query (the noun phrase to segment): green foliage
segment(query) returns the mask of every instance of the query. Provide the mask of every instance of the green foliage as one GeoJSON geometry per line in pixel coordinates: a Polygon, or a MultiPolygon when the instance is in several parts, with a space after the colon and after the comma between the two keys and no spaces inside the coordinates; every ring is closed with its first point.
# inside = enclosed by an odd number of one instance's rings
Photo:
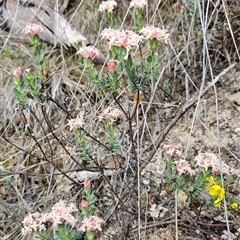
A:
{"type": "Polygon", "coordinates": [[[178,175],[178,174],[175,167],[174,163],[174,159],[172,157],[168,156],[166,156],[167,167],[166,174],[166,183],[167,183],[171,186],[173,191],[178,190],[184,189],[187,185],[186,181],[186,177],[183,175],[178,175]]]}
{"type": "Polygon", "coordinates": [[[186,161],[182,160],[175,160],[174,158],[180,159],[179,155],[174,156],[176,157],[171,157],[167,155],[166,158],[167,165],[166,174],[166,182],[167,186],[171,186],[171,191],[182,190],[188,197],[185,203],[186,208],[191,206],[191,205],[196,203],[201,206],[201,209],[212,211],[210,210],[217,207],[220,208],[222,200],[226,197],[226,187],[222,188],[221,185],[221,179],[217,177],[213,178],[212,168],[205,169],[204,167],[199,167],[196,176],[189,177],[188,174],[193,172],[189,165],[186,161]],[[207,193],[212,200],[212,201],[203,200],[202,195],[207,193]],[[176,167],[174,162],[175,162],[176,161],[176,167]],[[208,193],[205,191],[208,190],[208,193]]]}
{"type": "Polygon", "coordinates": [[[88,162],[86,163],[91,163],[93,160],[92,155],[92,151],[90,145],[86,143],[85,136],[86,135],[79,130],[75,130],[74,133],[75,136],[77,140],[78,145],[77,149],[79,150],[84,161],[88,162]]]}
{"type": "Polygon", "coordinates": [[[38,102],[41,102],[41,87],[39,82],[39,78],[35,76],[35,74],[30,72],[26,74],[26,79],[28,83],[29,92],[32,97],[38,102]]]}
{"type": "Polygon", "coordinates": [[[142,90],[141,78],[138,76],[142,76],[137,74],[137,66],[133,63],[132,59],[133,58],[129,55],[127,59],[128,60],[124,60],[124,68],[127,74],[128,79],[130,86],[130,91],[133,92],[137,91],[142,90]]]}
{"type": "Polygon", "coordinates": [[[171,185],[174,184],[176,177],[177,173],[175,168],[174,167],[174,159],[171,157],[167,155],[166,158],[167,167],[166,172],[166,182],[171,185]]]}
{"type": "Polygon", "coordinates": [[[142,9],[137,8],[136,10],[135,8],[135,26],[137,33],[143,26],[143,16],[142,12],[143,13],[142,9]]]}
{"type": "Polygon", "coordinates": [[[120,136],[116,135],[116,127],[115,123],[110,120],[106,121],[108,122],[108,138],[107,143],[106,143],[108,147],[113,151],[111,152],[116,152],[118,150],[119,146],[119,137],[120,136]]]}
{"type": "Polygon", "coordinates": [[[36,233],[39,239],[44,240],[52,240],[52,237],[50,233],[46,231],[40,230],[42,231],[36,231],[36,233]]]}
{"type": "Polygon", "coordinates": [[[192,186],[194,190],[193,193],[194,191],[193,195],[197,195],[195,196],[196,198],[199,194],[198,193],[199,188],[200,190],[204,189],[207,184],[206,178],[209,178],[211,174],[211,171],[209,170],[202,169],[197,176],[196,180],[195,178],[195,182],[192,186]]]}
{"type": "Polygon", "coordinates": [[[86,68],[87,73],[87,77],[90,83],[97,87],[103,94],[103,98],[104,96],[105,98],[106,90],[109,86],[108,82],[104,80],[104,79],[100,73],[98,72],[90,59],[86,59],[85,58],[83,59],[85,67],[87,63],[92,65],[88,67],[90,68],[86,68]]]}
{"type": "Polygon", "coordinates": [[[119,89],[119,79],[118,81],[116,73],[110,73],[109,76],[109,86],[112,94],[117,94],[119,89]]]}
{"type": "Polygon", "coordinates": [[[107,12],[107,14],[109,26],[110,27],[114,29],[117,27],[116,22],[115,23],[113,12],[107,12]]]}
{"type": "Polygon", "coordinates": [[[167,96],[171,96],[173,93],[173,87],[171,83],[167,80],[165,81],[164,82],[164,89],[167,95],[167,96]]]}
{"type": "Polygon", "coordinates": [[[75,240],[79,239],[79,240],[83,239],[83,238],[82,234],[76,232],[76,230],[75,230],[68,225],[58,225],[56,229],[57,233],[56,234],[57,239],[60,240],[75,240]]]}
{"type": "Polygon", "coordinates": [[[87,201],[88,201],[89,205],[88,212],[83,216],[88,217],[94,214],[95,208],[95,204],[97,200],[97,198],[96,198],[94,190],[90,189],[89,190],[85,190],[85,196],[84,196],[87,201]]]}
{"type": "Polygon", "coordinates": [[[194,27],[194,33],[196,34],[198,42],[199,40],[200,42],[203,38],[203,34],[201,28],[201,22],[200,17],[201,19],[198,3],[196,0],[191,0],[190,3],[191,3],[190,6],[190,15],[194,17],[195,22],[194,27]]]}
{"type": "Polygon", "coordinates": [[[17,99],[20,105],[23,109],[26,107],[27,103],[27,91],[25,90],[25,86],[23,81],[21,80],[23,79],[18,79],[14,77],[14,82],[16,86],[16,88],[14,88],[13,92],[17,99]]]}
{"type": "Polygon", "coordinates": [[[17,62],[21,63],[19,64],[24,64],[26,60],[26,59],[23,54],[21,50],[20,49],[20,48],[13,49],[13,47],[6,45],[3,50],[1,54],[1,55],[2,60],[8,59],[17,60],[17,62]]]}

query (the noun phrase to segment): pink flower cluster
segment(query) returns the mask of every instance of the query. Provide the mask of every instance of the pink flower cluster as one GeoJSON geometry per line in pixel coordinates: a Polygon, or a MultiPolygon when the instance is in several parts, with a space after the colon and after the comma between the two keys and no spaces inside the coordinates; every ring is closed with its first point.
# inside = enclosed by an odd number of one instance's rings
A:
{"type": "Polygon", "coordinates": [[[39,35],[40,32],[44,31],[41,25],[36,24],[32,23],[29,23],[22,31],[23,34],[28,34],[32,37],[36,35],[39,35]]]}
{"type": "Polygon", "coordinates": [[[101,33],[102,39],[107,39],[110,46],[117,46],[125,48],[128,51],[132,49],[132,47],[136,46],[140,45],[139,44],[143,39],[143,37],[139,35],[132,31],[128,30],[118,30],[109,28],[105,28],[101,33]]]}
{"type": "Polygon", "coordinates": [[[216,175],[220,175],[222,171],[223,174],[229,174],[229,166],[226,164],[220,161],[215,154],[211,153],[201,153],[195,157],[195,159],[197,166],[205,168],[207,170],[208,168],[212,168],[212,173],[216,175]]]}
{"type": "Polygon", "coordinates": [[[85,218],[82,222],[82,224],[81,228],[78,229],[78,231],[87,232],[93,232],[97,230],[100,231],[102,231],[101,224],[104,222],[103,219],[96,216],[90,216],[89,218],[85,218]]]}
{"type": "Polygon", "coordinates": [[[23,221],[22,220],[23,225],[22,234],[25,236],[33,231],[47,230],[44,224],[46,221],[46,220],[41,213],[37,212],[32,214],[31,213],[25,217],[23,221]]]}
{"type": "Polygon", "coordinates": [[[79,117],[76,117],[78,118],[68,120],[68,124],[70,127],[70,131],[79,129],[83,127],[84,123],[84,119],[79,117]]]}
{"type": "Polygon", "coordinates": [[[55,204],[52,208],[52,211],[49,213],[45,214],[45,219],[53,224],[53,227],[57,227],[58,224],[68,224],[72,226],[74,226],[75,225],[77,221],[73,215],[72,214],[78,210],[75,205],[71,203],[72,204],[67,205],[66,201],[60,200],[59,202],[55,204]]]}
{"type": "Polygon", "coordinates": [[[179,157],[181,156],[181,152],[176,145],[172,144],[164,144],[163,149],[166,153],[168,155],[171,157],[179,157]]]}
{"type": "Polygon", "coordinates": [[[99,116],[100,120],[104,119],[108,119],[112,121],[116,121],[118,117],[119,117],[123,116],[123,112],[116,108],[109,107],[107,108],[106,108],[100,116],[100,118],[99,116]]]}
{"type": "Polygon", "coordinates": [[[186,160],[181,159],[179,160],[174,161],[176,168],[180,175],[183,174],[187,174],[191,176],[194,175],[195,171],[192,169],[191,168],[191,167],[188,161],[186,160]]]}
{"type": "Polygon", "coordinates": [[[165,41],[166,43],[167,39],[168,41],[169,35],[165,29],[161,29],[157,27],[151,26],[145,26],[147,27],[143,27],[140,31],[146,38],[146,39],[150,39],[151,40],[155,39],[159,41],[165,41]]]}
{"type": "Polygon", "coordinates": [[[145,0],[132,0],[130,4],[130,8],[134,7],[135,8],[141,9],[145,6],[147,5],[147,1],[145,0]]]}
{"type": "Polygon", "coordinates": [[[79,35],[74,36],[71,40],[71,44],[75,44],[80,43],[87,42],[87,39],[83,36],[79,34],[79,35]]]}
{"type": "Polygon", "coordinates": [[[100,50],[93,46],[85,46],[87,47],[82,47],[78,52],[77,50],[77,54],[81,54],[84,58],[88,58],[92,60],[93,60],[100,55],[101,51],[100,53],[100,50]]]}
{"type": "Polygon", "coordinates": [[[117,6],[117,2],[113,0],[107,0],[109,1],[104,1],[100,4],[99,9],[99,11],[103,12],[104,11],[112,12],[115,6],[117,6]]]}
{"type": "Polygon", "coordinates": [[[75,225],[77,220],[75,218],[72,214],[78,210],[74,204],[71,204],[67,205],[66,201],[61,200],[53,206],[51,212],[42,214],[37,212],[36,213],[27,215],[22,222],[23,226],[22,233],[24,236],[33,231],[46,230],[44,223],[49,222],[53,223],[53,227],[57,227],[58,224],[68,224],[72,226],[74,226],[75,225]]]}

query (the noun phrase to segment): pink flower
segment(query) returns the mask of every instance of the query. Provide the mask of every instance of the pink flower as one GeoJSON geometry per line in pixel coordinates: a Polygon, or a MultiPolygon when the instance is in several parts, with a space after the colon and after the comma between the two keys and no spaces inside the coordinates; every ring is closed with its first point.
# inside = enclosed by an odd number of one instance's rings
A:
{"type": "Polygon", "coordinates": [[[102,39],[107,39],[110,46],[117,46],[125,48],[128,52],[132,47],[136,46],[140,45],[138,44],[142,41],[143,37],[137,34],[132,31],[128,30],[123,30],[121,31],[109,28],[106,28],[102,31],[101,36],[102,34],[102,39]]]}
{"type": "Polygon", "coordinates": [[[169,35],[165,29],[161,29],[157,27],[151,26],[145,26],[147,27],[143,27],[140,31],[146,38],[151,40],[156,39],[156,40],[161,41],[161,40],[166,42],[168,40],[169,36],[169,35]]]}
{"type": "Polygon", "coordinates": [[[44,31],[41,25],[36,24],[32,23],[29,23],[22,31],[23,34],[28,34],[32,37],[36,35],[39,35],[40,32],[44,31]]]}
{"type": "Polygon", "coordinates": [[[58,224],[68,224],[72,226],[74,226],[75,225],[77,221],[73,215],[72,214],[78,210],[74,204],[71,204],[67,205],[66,201],[60,200],[59,202],[55,204],[52,208],[52,211],[49,213],[44,214],[44,217],[46,221],[49,221],[53,223],[53,227],[56,228],[58,224]]]}
{"type": "Polygon", "coordinates": [[[130,4],[130,8],[134,7],[135,8],[141,9],[145,6],[147,5],[147,1],[145,0],[132,0],[130,4]]]}
{"type": "Polygon", "coordinates": [[[78,52],[77,50],[77,54],[81,54],[84,58],[88,58],[92,60],[93,60],[100,55],[101,52],[96,47],[92,46],[85,46],[87,47],[82,47],[78,52]]]}
{"type": "Polygon", "coordinates": [[[101,224],[104,222],[103,219],[96,216],[90,216],[89,218],[85,218],[82,222],[82,225],[80,229],[78,229],[78,231],[87,232],[93,232],[97,230],[100,231],[102,231],[101,224]]]}
{"type": "Polygon", "coordinates": [[[13,76],[18,79],[20,79],[22,74],[22,69],[19,67],[17,67],[13,72],[13,76]]]}
{"type": "Polygon", "coordinates": [[[25,217],[23,221],[22,220],[23,225],[22,234],[25,236],[29,233],[33,231],[42,230],[46,230],[46,228],[44,224],[46,221],[43,217],[43,215],[38,212],[32,214],[31,213],[25,217]]]}
{"type": "Polygon", "coordinates": [[[77,35],[71,39],[71,43],[74,44],[80,43],[87,42],[87,39],[83,36],[79,34],[80,35],[77,35]]]}
{"type": "Polygon", "coordinates": [[[195,157],[196,164],[197,166],[205,168],[206,171],[208,168],[212,168],[212,173],[216,175],[218,175],[222,172],[224,174],[229,174],[229,166],[226,164],[220,161],[215,154],[211,153],[201,153],[195,157]]]}
{"type": "Polygon", "coordinates": [[[70,127],[70,131],[79,129],[83,127],[84,123],[84,119],[82,118],[76,117],[78,118],[68,120],[68,124],[70,127]]]}
{"type": "Polygon", "coordinates": [[[215,175],[220,175],[222,171],[223,174],[229,175],[229,173],[230,167],[226,164],[222,162],[222,165],[221,162],[219,162],[214,164],[213,163],[212,169],[212,173],[215,175]]]}
{"type": "Polygon", "coordinates": [[[201,167],[205,168],[206,171],[209,167],[213,167],[211,166],[216,162],[218,162],[218,159],[215,154],[211,153],[201,153],[195,157],[196,165],[201,167]]]}
{"type": "Polygon", "coordinates": [[[108,119],[112,121],[116,121],[118,117],[124,116],[123,115],[122,111],[119,110],[115,108],[109,107],[107,108],[106,108],[100,116],[100,120],[104,119],[108,119]]]}
{"type": "Polygon", "coordinates": [[[117,6],[117,2],[113,0],[108,0],[110,1],[104,1],[100,4],[99,9],[99,11],[103,12],[104,11],[112,12],[115,6],[117,6]]]}
{"type": "Polygon", "coordinates": [[[109,60],[107,63],[108,70],[111,74],[112,73],[116,72],[119,66],[120,62],[120,61],[112,59],[113,60],[109,60]]]}
{"type": "Polygon", "coordinates": [[[170,156],[171,157],[180,157],[181,155],[181,153],[177,146],[173,144],[164,144],[163,149],[165,150],[166,154],[170,156]]]}
{"type": "Polygon", "coordinates": [[[176,168],[180,175],[183,174],[188,174],[192,176],[194,174],[194,170],[192,170],[190,165],[188,161],[181,159],[177,161],[174,161],[174,162],[176,166],[176,168]]]}
{"type": "Polygon", "coordinates": [[[91,181],[87,178],[84,180],[84,189],[86,190],[90,189],[91,185],[91,181]]]}

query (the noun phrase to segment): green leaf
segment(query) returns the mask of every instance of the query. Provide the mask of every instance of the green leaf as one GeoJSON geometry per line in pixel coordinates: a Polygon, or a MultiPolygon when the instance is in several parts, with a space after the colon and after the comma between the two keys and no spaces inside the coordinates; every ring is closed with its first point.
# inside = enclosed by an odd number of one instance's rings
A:
{"type": "Polygon", "coordinates": [[[19,102],[19,104],[23,107],[27,106],[26,105],[26,97],[27,93],[25,92],[19,91],[16,87],[13,91],[14,94],[19,102]]]}
{"type": "Polygon", "coordinates": [[[31,38],[31,40],[33,44],[34,45],[38,45],[40,41],[40,39],[38,35],[37,34],[35,35],[31,38]]]}
{"type": "Polygon", "coordinates": [[[39,46],[37,44],[34,48],[34,53],[37,55],[39,55],[41,50],[39,46]]]}
{"type": "Polygon", "coordinates": [[[35,232],[41,240],[52,240],[53,239],[53,235],[52,237],[47,231],[40,230],[42,231],[37,231],[35,232]]]}
{"type": "Polygon", "coordinates": [[[83,238],[82,234],[81,234],[77,232],[72,228],[68,225],[58,225],[56,229],[57,233],[57,239],[60,240],[70,240],[83,239],[83,238]]]}
{"type": "Polygon", "coordinates": [[[147,62],[150,63],[152,62],[152,56],[150,54],[147,58],[147,62]]]}
{"type": "Polygon", "coordinates": [[[16,86],[20,86],[22,84],[22,80],[15,77],[13,79],[14,83],[16,86]]]}
{"type": "Polygon", "coordinates": [[[85,135],[80,132],[82,131],[74,131],[74,133],[77,138],[78,145],[77,149],[80,150],[81,155],[84,161],[88,162],[89,163],[93,161],[92,156],[91,158],[92,153],[90,145],[85,142],[85,135]]]}

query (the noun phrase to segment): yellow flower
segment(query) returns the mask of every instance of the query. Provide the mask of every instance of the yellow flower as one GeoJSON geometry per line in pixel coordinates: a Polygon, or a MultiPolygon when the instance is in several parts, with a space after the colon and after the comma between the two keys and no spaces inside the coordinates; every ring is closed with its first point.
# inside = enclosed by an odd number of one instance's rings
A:
{"type": "Polygon", "coordinates": [[[210,192],[208,193],[212,196],[217,196],[217,198],[214,202],[215,205],[219,208],[220,208],[221,202],[224,199],[225,191],[220,185],[215,182],[212,176],[211,177],[206,179],[208,182],[212,184],[212,186],[206,186],[206,189],[210,192]]]}
{"type": "Polygon", "coordinates": [[[231,208],[234,210],[236,210],[238,208],[238,204],[234,202],[231,204],[231,208]]]}

